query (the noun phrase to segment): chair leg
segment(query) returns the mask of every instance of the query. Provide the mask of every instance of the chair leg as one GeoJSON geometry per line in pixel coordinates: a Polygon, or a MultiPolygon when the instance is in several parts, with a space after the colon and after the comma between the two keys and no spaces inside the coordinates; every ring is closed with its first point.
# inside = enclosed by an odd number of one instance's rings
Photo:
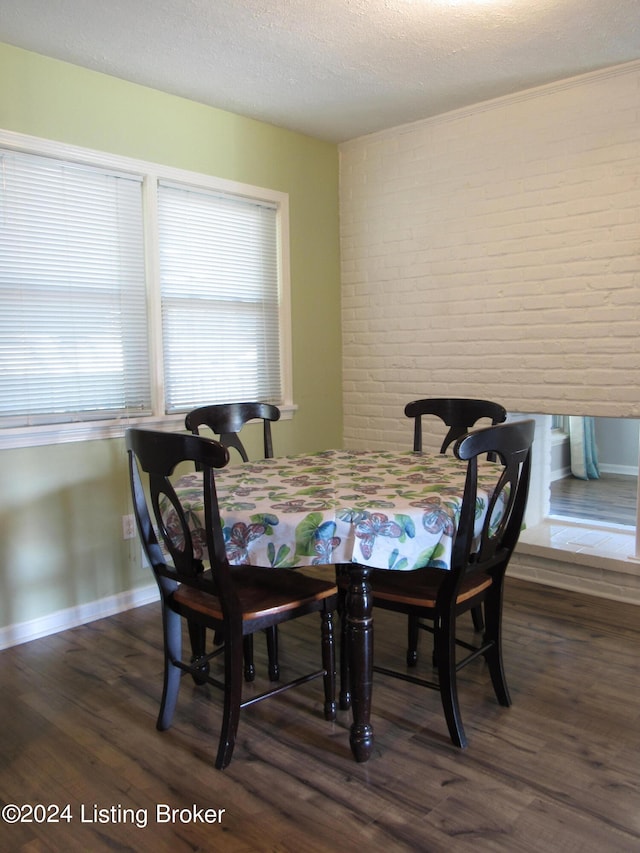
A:
{"type": "Polygon", "coordinates": [[[215,767],[221,770],[228,766],[232,758],[239,720],[242,691],[243,650],[244,644],[238,632],[229,631],[225,644],[224,651],[225,670],[223,718],[215,767]]]}
{"type": "Polygon", "coordinates": [[[502,593],[500,589],[491,589],[485,601],[485,617],[486,627],[484,637],[484,642],[491,642],[491,646],[484,656],[488,666],[490,675],[496,696],[500,705],[508,707],[512,704],[506,680],[502,656],[501,629],[502,593]]]}
{"type": "Polygon", "coordinates": [[[181,660],[182,648],[182,630],[181,617],[163,603],[164,665],[164,673],[163,690],[159,713],[156,726],[161,731],[168,729],[171,724],[177,702],[182,671],[174,662],[181,660]]]}
{"type": "MultiPolygon", "coordinates": [[[[195,664],[206,655],[206,628],[192,620],[188,620],[188,627],[192,652],[191,663],[195,664]]],[[[192,678],[197,685],[201,685],[206,683],[210,668],[209,662],[204,659],[204,662],[192,671],[192,678]]]]}
{"type": "Polygon", "coordinates": [[[408,667],[415,667],[417,663],[417,650],[419,630],[418,617],[415,613],[410,613],[408,617],[408,637],[406,662],[408,667]]]}
{"type": "Polygon", "coordinates": [[[250,682],[254,681],[255,677],[255,671],[253,649],[253,635],[249,634],[244,637],[243,642],[244,670],[244,675],[245,681],[250,682]]]}
{"type": "Polygon", "coordinates": [[[479,604],[478,606],[471,609],[472,620],[473,622],[474,630],[479,633],[484,630],[484,622],[482,608],[479,604]]]}
{"type": "Polygon", "coordinates": [[[335,700],[336,686],[335,651],[333,628],[333,614],[325,609],[321,614],[322,625],[321,632],[322,661],[324,672],[324,693],[325,697],[324,710],[325,719],[331,721],[336,720],[337,705],[335,700]]]}
{"type": "Polygon", "coordinates": [[[340,710],[349,710],[351,706],[350,679],[346,609],[346,593],[340,589],[338,593],[337,608],[340,620],[340,683],[339,704],[340,710]]]}
{"type": "Polygon", "coordinates": [[[464,748],[468,745],[461,718],[457,693],[456,663],[455,654],[455,616],[446,614],[437,618],[434,624],[434,651],[437,663],[440,692],[445,718],[452,742],[458,747],[464,748]]]}
{"type": "Polygon", "coordinates": [[[272,682],[278,681],[280,676],[280,672],[278,656],[278,631],[277,626],[273,626],[265,630],[268,655],[268,669],[269,677],[272,682]]]}
{"type": "MultiPolygon", "coordinates": [[[[271,681],[279,681],[280,672],[278,658],[277,631],[277,627],[273,627],[265,630],[267,641],[269,668],[269,676],[271,681]]],[[[244,675],[245,681],[250,682],[254,681],[256,673],[254,661],[254,652],[253,635],[246,635],[243,641],[244,665],[244,675]]],[[[214,644],[219,645],[224,641],[221,632],[216,632],[214,636],[214,644]]],[[[204,681],[198,681],[194,674],[194,680],[198,683],[204,683],[204,681]]]]}

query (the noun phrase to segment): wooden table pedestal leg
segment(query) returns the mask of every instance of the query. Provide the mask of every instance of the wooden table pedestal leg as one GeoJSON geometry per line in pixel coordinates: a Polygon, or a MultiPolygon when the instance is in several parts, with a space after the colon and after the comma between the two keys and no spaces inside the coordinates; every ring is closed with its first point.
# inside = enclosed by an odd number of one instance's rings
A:
{"type": "Polygon", "coordinates": [[[374,739],[373,730],[370,724],[373,666],[373,628],[371,586],[368,580],[370,569],[356,564],[349,564],[349,588],[346,607],[352,714],[353,720],[350,732],[350,743],[353,754],[357,762],[366,762],[369,758],[373,747],[374,739]]]}

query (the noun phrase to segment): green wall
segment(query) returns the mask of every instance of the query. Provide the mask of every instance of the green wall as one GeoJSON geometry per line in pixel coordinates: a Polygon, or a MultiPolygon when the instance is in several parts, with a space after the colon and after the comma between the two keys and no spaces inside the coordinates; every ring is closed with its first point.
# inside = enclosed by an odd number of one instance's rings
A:
{"type": "MultiPolygon", "coordinates": [[[[312,451],[342,445],[340,296],[338,226],[338,153],[335,145],[11,47],[0,43],[0,128],[284,191],[290,195],[290,217],[294,400],[299,408],[291,420],[279,422],[274,431],[274,445],[278,454],[312,451]]],[[[152,580],[148,570],[141,568],[138,542],[122,542],[121,515],[131,512],[123,439],[0,451],[0,629],[147,585],[152,580]]]]}

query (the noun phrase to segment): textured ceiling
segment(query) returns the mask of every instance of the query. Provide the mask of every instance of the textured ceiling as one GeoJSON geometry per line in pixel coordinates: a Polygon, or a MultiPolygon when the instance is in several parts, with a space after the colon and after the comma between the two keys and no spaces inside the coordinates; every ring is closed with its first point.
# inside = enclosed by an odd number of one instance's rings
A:
{"type": "Polygon", "coordinates": [[[601,68],[640,59],[640,0],[0,0],[0,41],[75,64],[330,141],[337,142],[601,68]]]}

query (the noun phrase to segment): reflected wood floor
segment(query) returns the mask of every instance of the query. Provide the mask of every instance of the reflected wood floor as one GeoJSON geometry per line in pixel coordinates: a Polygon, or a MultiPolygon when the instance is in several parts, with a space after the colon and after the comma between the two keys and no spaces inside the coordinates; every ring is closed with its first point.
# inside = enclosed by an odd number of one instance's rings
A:
{"type": "Polygon", "coordinates": [[[571,476],[552,482],[550,492],[550,512],[555,515],[574,517],[608,523],[636,526],[637,476],[603,473],[598,480],[581,480],[571,476]]]}
{"type": "MultiPolygon", "coordinates": [[[[173,727],[163,734],[154,729],[161,687],[162,660],[158,606],[154,604],[0,652],[0,804],[70,804],[71,822],[3,824],[1,849],[14,852],[187,851],[311,851],[476,851],[594,853],[640,850],[640,674],[638,663],[640,621],[637,607],[508,579],[505,609],[505,662],[514,705],[507,710],[496,703],[481,659],[459,674],[462,711],[470,744],[465,752],[448,741],[438,693],[376,676],[373,719],[377,740],[372,760],[360,766],[351,759],[348,743],[349,714],[341,712],[333,725],[322,718],[321,682],[316,681],[243,711],[233,762],[224,773],[213,768],[220,714],[219,693],[184,680],[173,727]],[[220,825],[156,820],[157,803],[180,809],[199,807],[225,809],[220,825]],[[124,809],[144,809],[146,827],[117,821],[124,809]],[[115,811],[116,821],[91,822],[95,808],[115,811]]],[[[315,616],[281,628],[281,660],[285,676],[297,659],[308,662],[319,657],[319,622],[315,616]]],[[[404,659],[405,620],[394,613],[376,613],[376,660],[399,665],[404,659]]],[[[429,636],[421,636],[421,667],[429,667],[429,636]]],[[[256,664],[265,672],[264,642],[256,640],[256,664]]],[[[470,619],[462,618],[462,628],[471,635],[470,619]]]]}

